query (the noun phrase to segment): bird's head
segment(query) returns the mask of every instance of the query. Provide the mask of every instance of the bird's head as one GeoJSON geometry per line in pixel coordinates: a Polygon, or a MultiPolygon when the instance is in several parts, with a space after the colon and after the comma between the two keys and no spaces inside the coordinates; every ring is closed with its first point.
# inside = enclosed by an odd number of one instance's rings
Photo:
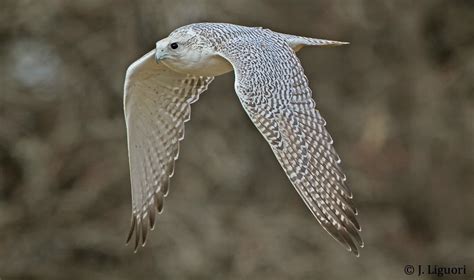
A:
{"type": "Polygon", "coordinates": [[[173,70],[177,72],[202,76],[216,76],[231,71],[232,67],[229,62],[217,54],[213,46],[201,35],[190,29],[178,29],[170,34],[168,37],[161,40],[156,43],[156,51],[155,58],[157,63],[162,63],[173,70]]]}

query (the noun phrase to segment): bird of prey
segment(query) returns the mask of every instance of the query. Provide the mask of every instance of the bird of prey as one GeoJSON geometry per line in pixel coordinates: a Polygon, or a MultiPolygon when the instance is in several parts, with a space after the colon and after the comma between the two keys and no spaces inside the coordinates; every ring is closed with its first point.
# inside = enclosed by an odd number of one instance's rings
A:
{"type": "Polygon", "coordinates": [[[179,154],[179,142],[184,138],[184,123],[190,119],[190,105],[198,100],[200,94],[204,92],[215,77],[234,70],[235,75],[235,91],[244,109],[256,127],[268,143],[290,181],[309,209],[324,229],[347,249],[358,256],[363,243],[359,233],[362,229],[356,219],[357,211],[352,202],[353,195],[346,184],[346,177],[340,166],[341,161],[333,146],[333,141],[325,127],[326,123],[316,108],[309,85],[301,64],[295,53],[305,46],[336,46],[348,43],[285,34],[259,27],[249,27],[220,23],[197,23],[178,28],[166,38],[157,42],[156,47],[128,67],[124,87],[124,109],[126,121],[132,197],[132,219],[127,245],[134,235],[135,253],[140,243],[145,246],[148,230],[154,228],[156,213],[162,213],[164,197],[168,194],[170,177],[174,174],[174,164],[179,154]]]}

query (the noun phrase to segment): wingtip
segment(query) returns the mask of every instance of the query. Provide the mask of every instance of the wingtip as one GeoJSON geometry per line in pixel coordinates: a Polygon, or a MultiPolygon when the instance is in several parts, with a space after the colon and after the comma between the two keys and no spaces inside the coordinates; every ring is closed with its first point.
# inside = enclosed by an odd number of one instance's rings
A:
{"type": "Polygon", "coordinates": [[[134,251],[133,251],[135,255],[138,251],[139,245],[139,242],[135,242],[134,251]]]}
{"type": "Polygon", "coordinates": [[[144,247],[145,247],[147,241],[148,231],[147,225],[145,221],[145,219],[142,220],[144,220],[141,225],[141,246],[144,247]]]}
{"type": "Polygon", "coordinates": [[[358,241],[356,246],[356,244],[353,245],[355,246],[350,246],[350,249],[348,251],[352,253],[355,257],[359,258],[360,257],[360,253],[359,249],[362,249],[364,246],[364,242],[362,241],[358,241]]]}
{"type": "Polygon", "coordinates": [[[125,242],[125,245],[128,245],[132,237],[135,230],[137,220],[136,219],[135,215],[132,214],[131,223],[130,229],[125,242]]]}
{"type": "Polygon", "coordinates": [[[155,226],[156,218],[155,207],[152,206],[148,208],[149,218],[149,222],[150,230],[153,230],[155,226]]]}
{"type": "Polygon", "coordinates": [[[157,192],[156,194],[155,192],[155,197],[154,201],[156,210],[157,210],[158,214],[161,214],[163,211],[164,201],[164,197],[163,193],[159,192],[157,192]]]}
{"type": "Polygon", "coordinates": [[[359,258],[360,256],[359,248],[356,246],[351,246],[351,247],[348,251],[352,253],[355,257],[359,258]]]}

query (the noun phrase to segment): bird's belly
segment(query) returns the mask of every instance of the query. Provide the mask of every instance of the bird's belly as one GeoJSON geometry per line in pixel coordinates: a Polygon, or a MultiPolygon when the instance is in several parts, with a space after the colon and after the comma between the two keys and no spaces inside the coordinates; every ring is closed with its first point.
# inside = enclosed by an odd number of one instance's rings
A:
{"type": "Polygon", "coordinates": [[[199,61],[195,61],[191,63],[182,63],[171,65],[166,65],[169,67],[178,72],[200,76],[218,76],[224,74],[233,70],[232,65],[225,59],[217,55],[215,55],[199,61]]]}

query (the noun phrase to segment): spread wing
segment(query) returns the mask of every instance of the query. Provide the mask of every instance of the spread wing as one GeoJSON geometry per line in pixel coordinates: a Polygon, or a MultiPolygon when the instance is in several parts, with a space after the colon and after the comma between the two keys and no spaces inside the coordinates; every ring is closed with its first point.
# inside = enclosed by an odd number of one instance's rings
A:
{"type": "Polygon", "coordinates": [[[232,63],[236,77],[235,90],[245,110],[257,128],[268,142],[289,179],[309,209],[326,231],[348,249],[358,256],[358,246],[363,248],[363,242],[359,234],[361,229],[356,219],[357,212],[352,203],[352,194],[345,182],[346,178],[340,166],[340,159],[332,145],[333,141],[325,128],[326,123],[317,110],[303,69],[293,50],[281,37],[270,31],[251,31],[246,35],[241,33],[238,39],[231,41],[219,50],[222,56],[232,63]]]}
{"type": "Polygon", "coordinates": [[[135,252],[140,244],[145,245],[148,229],[154,227],[156,211],[161,214],[163,206],[163,198],[167,195],[169,186],[169,178],[174,174],[174,161],[178,158],[179,150],[179,142],[184,136],[184,123],[190,119],[190,104],[198,100],[200,94],[206,90],[213,77],[200,77],[181,74],[173,71],[161,63],[156,63],[154,57],[155,51],[151,51],[131,65],[127,71],[124,89],[124,107],[127,130],[128,148],[131,181],[132,207],[132,219],[130,232],[127,239],[127,244],[135,233],[135,252]]]}

